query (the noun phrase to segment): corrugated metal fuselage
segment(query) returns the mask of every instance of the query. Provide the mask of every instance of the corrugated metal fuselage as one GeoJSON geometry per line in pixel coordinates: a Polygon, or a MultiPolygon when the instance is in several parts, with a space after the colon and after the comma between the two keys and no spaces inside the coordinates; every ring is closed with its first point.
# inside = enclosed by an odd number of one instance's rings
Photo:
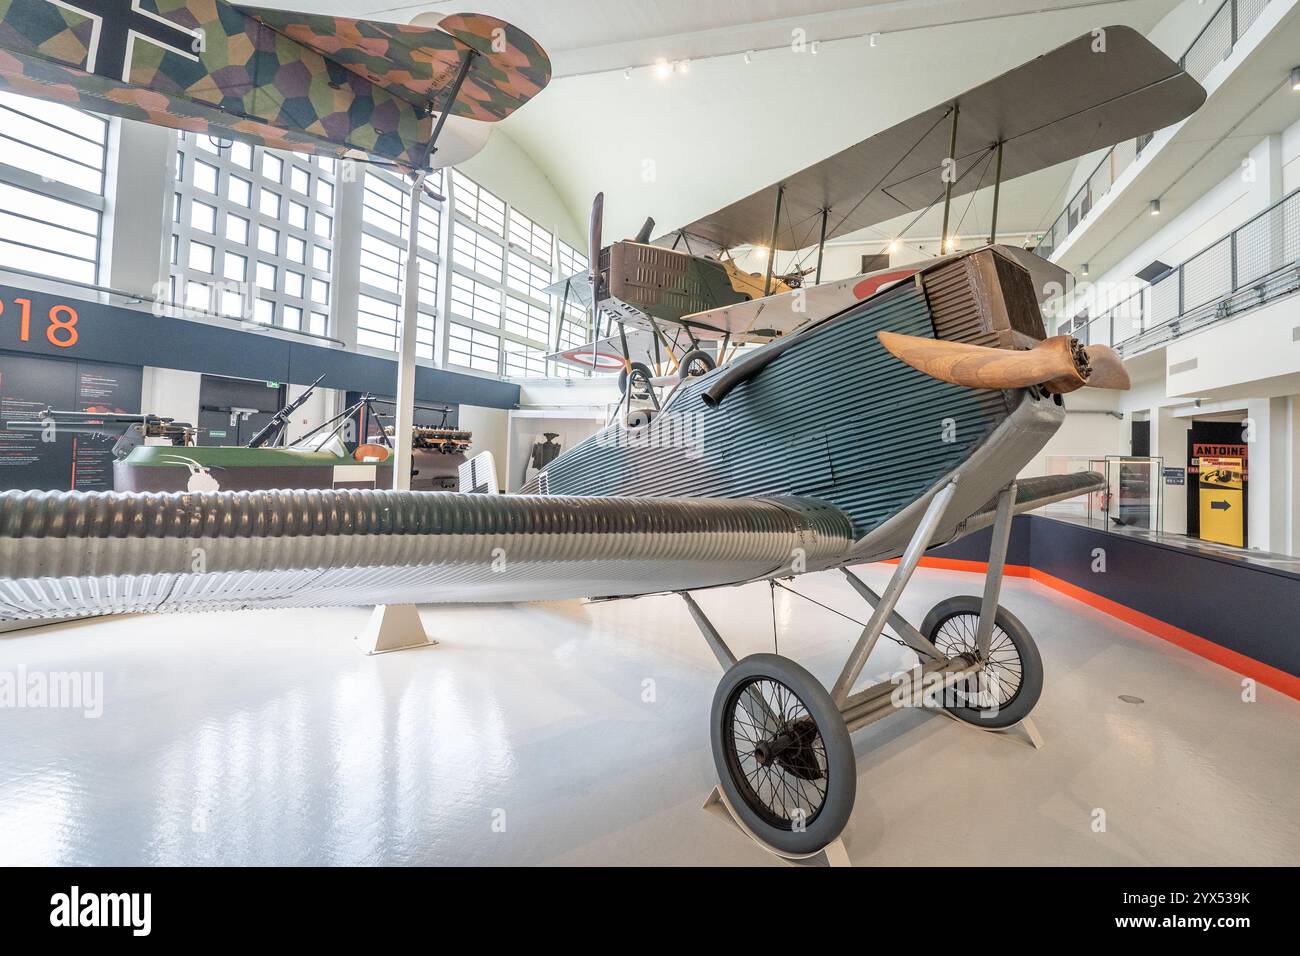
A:
{"type": "Polygon", "coordinates": [[[882,330],[956,338],[1009,337],[1005,311],[972,306],[947,270],[943,295],[928,297],[923,277],[907,281],[768,347],[784,346],[781,356],[710,408],[701,396],[726,369],[683,384],[648,425],[635,429],[614,425],[575,447],[546,470],[547,495],[498,496],[349,490],[145,494],[22,492],[0,493],[0,618],[44,618],[96,613],[286,606],[521,600],[621,596],[725,585],[896,555],[902,550],[929,495],[956,474],[960,484],[936,541],[950,538],[1045,444],[1064,416],[1058,400],[1035,393],[972,390],[933,379],[890,357],[875,336],[882,330]]]}

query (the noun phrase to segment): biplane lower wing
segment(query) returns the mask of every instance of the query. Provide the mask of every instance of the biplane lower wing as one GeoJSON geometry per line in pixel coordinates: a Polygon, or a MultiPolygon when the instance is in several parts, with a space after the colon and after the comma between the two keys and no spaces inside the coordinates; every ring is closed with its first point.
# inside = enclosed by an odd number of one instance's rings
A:
{"type": "MultiPolygon", "coordinates": [[[[627,361],[644,364],[653,369],[670,358],[678,359],[693,346],[686,338],[674,339],[669,328],[666,342],[661,339],[659,348],[655,349],[655,337],[651,330],[636,327],[630,321],[623,334],[616,334],[545,355],[546,360],[559,362],[588,371],[615,372],[625,368],[624,341],[626,341],[627,361]]],[[[716,335],[703,338],[720,338],[716,335]]]]}
{"type": "Polygon", "coordinates": [[[622,595],[737,583],[779,572],[799,553],[815,566],[840,556],[852,541],[851,524],[838,509],[817,501],[788,497],[738,499],[561,497],[327,490],[135,495],[91,492],[5,492],[0,497],[0,619],[32,619],[113,613],[466,601],[533,600],[622,595]]]}

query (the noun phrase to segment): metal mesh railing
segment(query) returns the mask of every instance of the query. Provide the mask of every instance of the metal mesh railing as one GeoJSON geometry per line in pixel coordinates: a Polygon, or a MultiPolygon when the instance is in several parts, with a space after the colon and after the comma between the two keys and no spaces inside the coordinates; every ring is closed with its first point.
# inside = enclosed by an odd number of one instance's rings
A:
{"type": "Polygon", "coordinates": [[[1104,343],[1130,354],[1215,321],[1225,319],[1300,289],[1300,190],[1296,191],[1132,296],[1094,317],[1085,313],[1060,321],[1058,331],[1076,336],[1086,344],[1104,343]]]}
{"type": "MultiPolygon", "coordinates": [[[[1094,171],[1070,199],[1061,213],[1039,240],[1034,250],[1036,254],[1049,259],[1065,240],[1084,220],[1092,208],[1143,150],[1152,137],[1148,134],[1135,140],[1120,144],[1107,151],[1094,171]]],[[[1215,67],[1229,56],[1241,36],[1254,24],[1270,0],[1224,0],[1180,59],[1183,69],[1202,84],[1215,67]]]]}

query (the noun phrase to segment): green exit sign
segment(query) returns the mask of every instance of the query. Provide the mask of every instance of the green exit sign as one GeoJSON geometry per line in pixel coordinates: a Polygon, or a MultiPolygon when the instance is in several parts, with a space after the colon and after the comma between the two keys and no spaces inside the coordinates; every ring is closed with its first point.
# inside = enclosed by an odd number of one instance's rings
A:
{"type": "Polygon", "coordinates": [[[281,383],[277,381],[267,381],[265,385],[269,388],[280,388],[281,383]]]}

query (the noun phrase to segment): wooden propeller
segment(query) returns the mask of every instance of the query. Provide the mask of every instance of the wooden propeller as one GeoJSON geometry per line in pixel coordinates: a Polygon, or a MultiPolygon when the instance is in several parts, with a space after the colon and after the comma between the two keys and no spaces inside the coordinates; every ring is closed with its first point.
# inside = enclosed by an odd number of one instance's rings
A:
{"type": "Polygon", "coordinates": [[[1129,387],[1128,377],[1117,354],[1105,346],[1083,347],[1074,337],[1062,335],[1048,338],[1029,350],[1010,350],[881,331],[877,334],[883,346],[901,361],[934,378],[971,388],[1006,389],[1040,386],[1050,393],[1065,394],[1087,385],[1124,390],[1129,387]]]}

